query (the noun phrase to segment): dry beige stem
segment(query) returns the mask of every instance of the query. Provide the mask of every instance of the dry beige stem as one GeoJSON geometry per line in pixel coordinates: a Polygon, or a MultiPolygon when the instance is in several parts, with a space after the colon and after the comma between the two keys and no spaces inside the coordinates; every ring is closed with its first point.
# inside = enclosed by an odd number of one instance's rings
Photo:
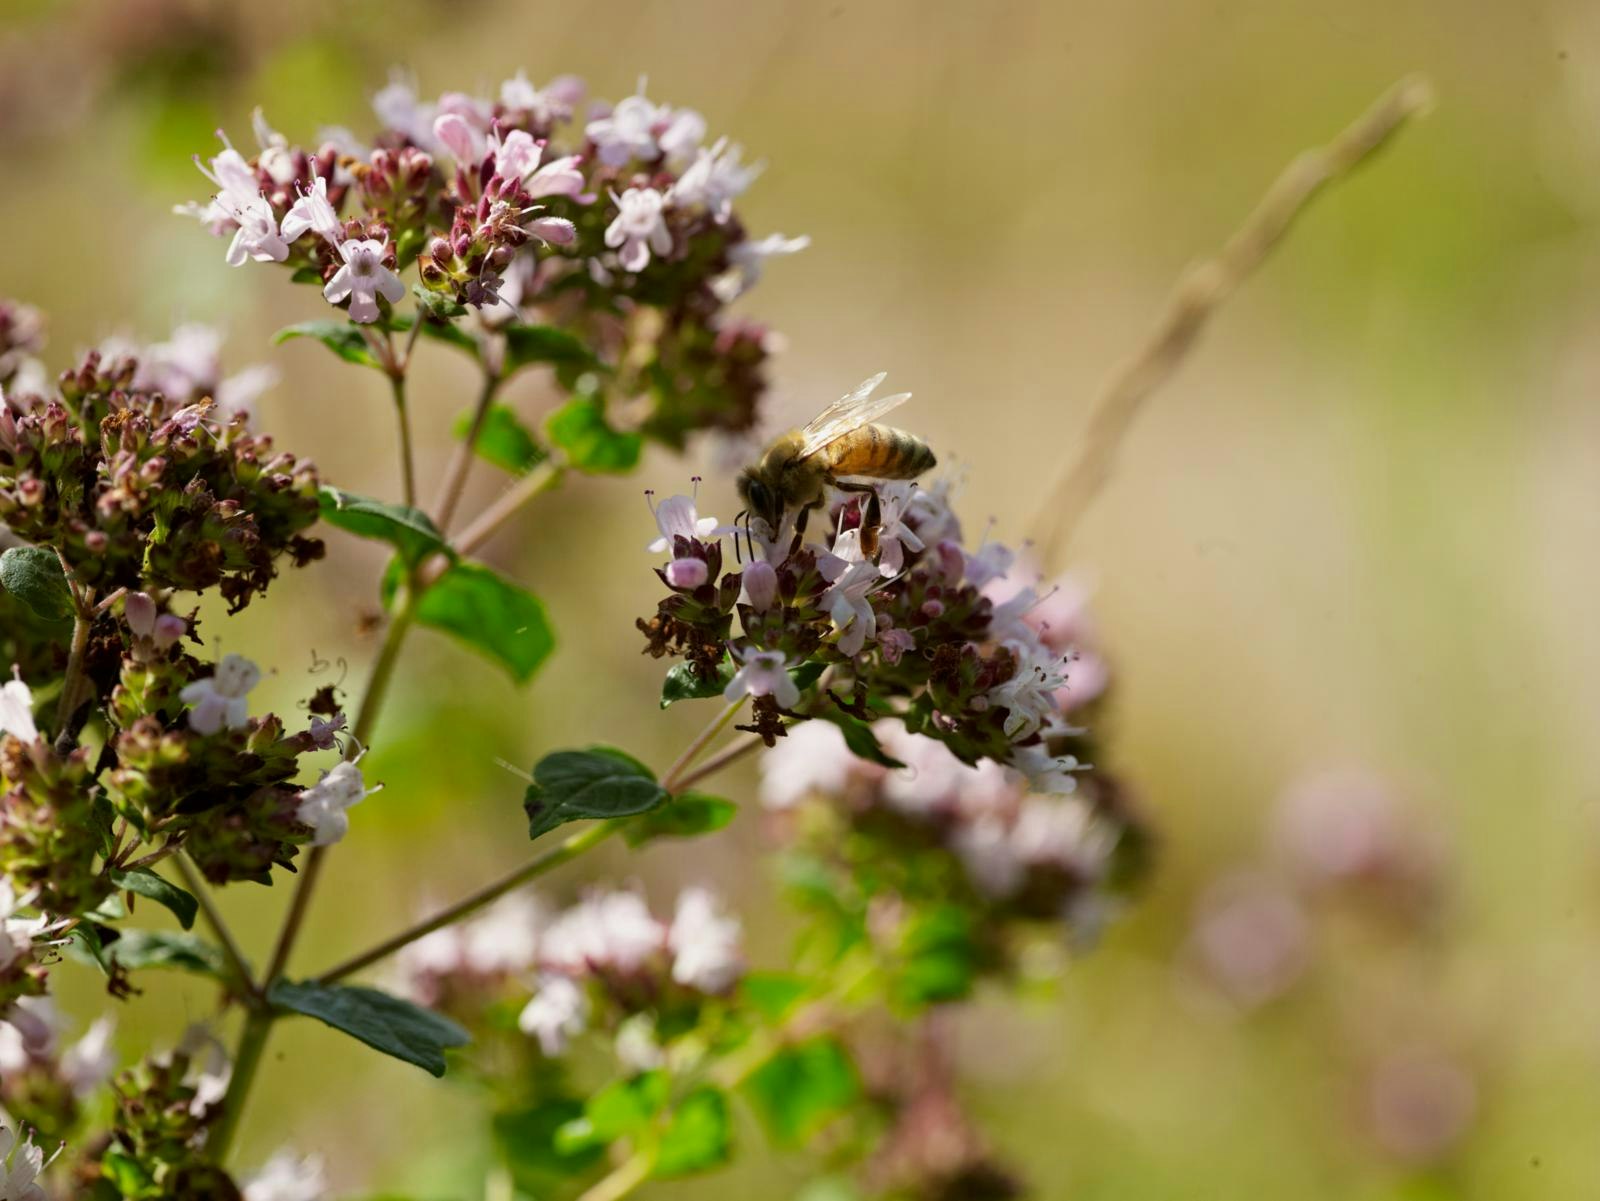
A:
{"type": "Polygon", "coordinates": [[[1370,108],[1327,145],[1303,152],[1284,170],[1240,228],[1215,256],[1192,264],[1179,279],[1148,341],[1114,370],[1095,401],[1080,454],[1058,481],[1035,521],[1035,540],[1041,565],[1048,569],[1110,477],[1117,453],[1145,402],[1178,368],[1211,317],[1264,260],[1312,199],[1328,184],[1348,174],[1384,145],[1407,121],[1425,111],[1432,102],[1432,88],[1424,78],[1407,77],[1389,89],[1370,108]]]}

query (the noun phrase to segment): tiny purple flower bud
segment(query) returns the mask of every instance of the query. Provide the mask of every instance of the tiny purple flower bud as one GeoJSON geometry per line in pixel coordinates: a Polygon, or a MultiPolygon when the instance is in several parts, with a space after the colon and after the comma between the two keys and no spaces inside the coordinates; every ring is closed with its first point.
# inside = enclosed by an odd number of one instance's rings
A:
{"type": "Polygon", "coordinates": [[[694,589],[707,582],[710,570],[704,561],[694,558],[679,558],[667,566],[666,573],[669,584],[675,588],[694,589]]]}
{"type": "Polygon", "coordinates": [[[750,565],[743,573],[743,583],[748,602],[753,610],[758,613],[764,613],[771,608],[777,597],[777,574],[772,565],[764,560],[758,560],[750,565]]]}
{"type": "Polygon", "coordinates": [[[184,619],[172,614],[163,614],[156,619],[151,639],[157,650],[165,650],[174,644],[187,633],[188,624],[184,619]]]}
{"type": "Polygon", "coordinates": [[[124,603],[124,615],[130,629],[136,637],[147,638],[153,635],[157,613],[155,602],[148,594],[141,592],[131,592],[126,595],[124,603]]]}

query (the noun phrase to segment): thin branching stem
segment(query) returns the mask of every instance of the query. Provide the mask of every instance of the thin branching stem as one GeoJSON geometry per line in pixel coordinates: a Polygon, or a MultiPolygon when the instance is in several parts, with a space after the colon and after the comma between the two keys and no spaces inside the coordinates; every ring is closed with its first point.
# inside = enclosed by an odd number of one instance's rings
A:
{"type": "Polygon", "coordinates": [[[415,467],[410,418],[406,395],[406,377],[403,371],[395,371],[389,375],[398,428],[403,503],[414,507],[416,500],[415,467]]]}
{"type": "Polygon", "coordinates": [[[447,533],[461,499],[476,456],[476,449],[496,394],[502,381],[498,375],[486,372],[466,435],[455,447],[446,469],[435,508],[435,524],[441,532],[447,533]]]}
{"type": "Polygon", "coordinates": [[[216,905],[210,889],[186,855],[180,853],[171,860],[184,880],[185,886],[196,898],[203,918],[219,943],[229,967],[241,988],[248,994],[256,991],[250,969],[241,947],[216,905]]]}
{"type": "MultiPolygon", "coordinates": [[[[339,981],[391,955],[420,938],[465,919],[510,892],[602,843],[621,829],[620,821],[599,822],[567,837],[557,845],[445,909],[321,974],[317,980],[325,985],[339,981]]],[[[689,773],[688,768],[708,744],[728,725],[743,703],[743,698],[726,706],[688,745],[661,780],[664,790],[675,795],[687,787],[691,773],[696,780],[711,773],[704,771],[689,773]]]]}
{"type": "Polygon", "coordinates": [[[479,548],[527,503],[559,482],[564,464],[553,456],[536,466],[473,520],[455,541],[455,547],[461,554],[471,554],[479,548]]]}
{"type": "Polygon", "coordinates": [[[1302,153],[1281,173],[1245,221],[1215,256],[1194,263],[1182,274],[1147,340],[1112,372],[1095,400],[1079,455],[1056,481],[1035,522],[1035,539],[1042,567],[1049,568],[1109,479],[1119,451],[1146,402],[1177,371],[1213,315],[1258,268],[1315,196],[1367,160],[1409,121],[1431,105],[1432,89],[1425,80],[1409,76],[1385,92],[1373,105],[1327,145],[1302,153]]]}

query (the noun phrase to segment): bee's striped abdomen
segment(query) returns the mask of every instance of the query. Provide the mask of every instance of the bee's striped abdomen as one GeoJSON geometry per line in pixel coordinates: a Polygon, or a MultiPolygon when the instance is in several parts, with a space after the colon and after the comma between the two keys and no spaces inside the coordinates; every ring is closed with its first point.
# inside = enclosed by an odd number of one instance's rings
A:
{"type": "Polygon", "coordinates": [[[861,476],[880,479],[899,480],[914,478],[936,466],[936,458],[925,442],[910,433],[884,425],[869,424],[840,439],[826,449],[829,470],[835,476],[861,476]]]}

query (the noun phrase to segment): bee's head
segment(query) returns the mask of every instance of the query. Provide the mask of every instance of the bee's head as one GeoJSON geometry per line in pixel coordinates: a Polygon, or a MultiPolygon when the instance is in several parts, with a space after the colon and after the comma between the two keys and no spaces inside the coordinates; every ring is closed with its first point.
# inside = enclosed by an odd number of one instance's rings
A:
{"type": "Polygon", "coordinates": [[[752,515],[763,520],[774,534],[782,522],[782,499],[777,490],[764,480],[757,469],[751,468],[741,473],[736,484],[737,490],[752,515]]]}

